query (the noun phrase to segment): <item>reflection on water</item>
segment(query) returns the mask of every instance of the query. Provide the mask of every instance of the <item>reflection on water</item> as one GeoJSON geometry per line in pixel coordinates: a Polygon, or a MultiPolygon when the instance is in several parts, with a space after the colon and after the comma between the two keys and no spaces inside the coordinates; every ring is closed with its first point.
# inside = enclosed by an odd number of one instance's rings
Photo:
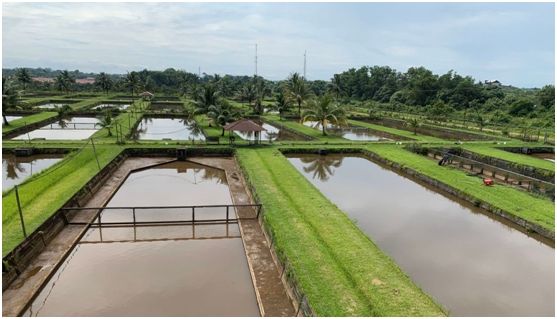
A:
{"type": "Polygon", "coordinates": [[[321,181],[327,181],[334,173],[334,168],[338,168],[342,165],[343,157],[321,156],[316,156],[314,157],[306,157],[300,158],[300,161],[305,164],[303,167],[304,172],[310,174],[313,179],[317,179],[321,181]]]}
{"type": "Polygon", "coordinates": [[[319,156],[305,156],[289,158],[290,162],[326,196],[356,221],[357,225],[411,277],[413,281],[456,316],[554,316],[554,284],[554,249],[547,245],[493,218],[481,213],[477,208],[465,206],[360,157],[328,155],[329,161],[343,160],[338,166],[332,164],[318,170],[319,156]]]}
{"type": "Polygon", "coordinates": [[[36,108],[45,109],[51,109],[60,108],[69,103],[45,103],[47,104],[43,104],[35,106],[36,108]]]}
{"type": "MultiPolygon", "coordinates": [[[[26,316],[259,316],[259,310],[237,223],[214,225],[194,225],[152,226],[91,228],[27,310],[26,316]]],[[[107,206],[162,206],[228,204],[232,203],[224,171],[188,162],[173,162],[130,174],[107,206]]],[[[144,218],[173,217],[163,209],[145,212],[144,218]]],[[[103,221],[125,217],[123,212],[104,210],[103,221]]],[[[195,211],[201,218],[204,211],[195,211]]]]}
{"type": "Polygon", "coordinates": [[[285,130],[280,129],[267,123],[255,121],[257,123],[267,130],[266,131],[258,132],[245,132],[233,131],[238,135],[244,140],[257,141],[260,139],[262,141],[289,140],[299,140],[302,138],[298,136],[285,130]],[[261,135],[261,137],[258,136],[261,135]]]}
{"type": "MultiPolygon", "coordinates": [[[[360,141],[379,141],[390,140],[390,139],[380,136],[375,132],[369,129],[361,127],[349,126],[339,126],[328,123],[326,124],[327,134],[337,135],[349,140],[360,141]]],[[[302,123],[306,126],[311,127],[315,129],[321,130],[322,126],[320,122],[314,121],[306,121],[302,123]]]]}
{"type": "Polygon", "coordinates": [[[69,117],[46,125],[38,129],[25,133],[13,138],[14,140],[41,139],[43,138],[49,140],[74,140],[87,139],[101,128],[98,124],[100,120],[94,117],[69,117]]]}
{"type": "Polygon", "coordinates": [[[547,160],[553,162],[555,162],[555,154],[553,153],[534,153],[530,155],[538,158],[547,160]]]}
{"type": "Polygon", "coordinates": [[[205,140],[202,129],[195,121],[181,118],[156,118],[146,117],[142,119],[136,131],[136,138],[143,140],[160,140],[164,139],[181,140],[205,140]]]}
{"type": "Polygon", "coordinates": [[[34,174],[36,174],[60,161],[64,155],[60,154],[44,154],[29,156],[17,156],[6,153],[2,155],[3,176],[2,183],[2,190],[6,190],[14,186],[19,184],[24,180],[34,174]]]}
{"type": "Polygon", "coordinates": [[[100,104],[92,108],[94,110],[113,109],[125,110],[131,105],[129,104],[125,104],[107,103],[102,103],[104,104],[100,104]]]}

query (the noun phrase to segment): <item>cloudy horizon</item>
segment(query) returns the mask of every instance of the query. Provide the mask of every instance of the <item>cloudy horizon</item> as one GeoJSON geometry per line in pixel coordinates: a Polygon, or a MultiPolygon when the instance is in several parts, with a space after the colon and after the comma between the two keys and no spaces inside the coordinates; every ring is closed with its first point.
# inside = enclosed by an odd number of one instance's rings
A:
{"type": "Polygon", "coordinates": [[[272,80],[284,79],[292,72],[303,72],[304,53],[307,49],[307,77],[311,80],[329,80],[333,74],[367,65],[387,65],[402,72],[413,66],[423,66],[438,74],[453,70],[462,75],[469,75],[480,81],[497,79],[503,83],[521,87],[540,87],[554,82],[554,3],[548,3],[426,3],[355,3],[349,4],[297,3],[245,3],[241,4],[189,3],[3,3],[3,68],[24,67],[45,67],[93,72],[123,73],[143,69],[163,70],[170,67],[197,73],[199,66],[202,72],[209,74],[249,75],[254,73],[254,44],[258,43],[258,74],[272,80]]]}

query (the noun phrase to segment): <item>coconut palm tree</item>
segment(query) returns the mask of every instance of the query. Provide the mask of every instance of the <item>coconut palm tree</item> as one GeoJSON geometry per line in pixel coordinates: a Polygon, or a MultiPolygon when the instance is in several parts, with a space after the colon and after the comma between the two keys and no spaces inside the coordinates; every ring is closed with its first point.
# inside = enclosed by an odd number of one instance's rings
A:
{"type": "Polygon", "coordinates": [[[112,136],[112,132],[111,131],[113,120],[111,114],[109,110],[107,110],[102,118],[98,124],[100,127],[105,128],[108,130],[108,136],[112,136]]]}
{"type": "Polygon", "coordinates": [[[331,82],[329,88],[332,93],[335,94],[337,100],[339,99],[343,92],[341,78],[339,74],[335,74],[331,80],[331,82]]]}
{"type": "Polygon", "coordinates": [[[209,107],[217,105],[219,99],[219,95],[215,88],[212,84],[208,84],[204,86],[204,87],[201,93],[196,100],[193,101],[194,107],[195,107],[194,114],[205,114],[209,112],[209,107]]]}
{"type": "Polygon", "coordinates": [[[279,113],[280,119],[282,120],[284,115],[289,109],[291,105],[290,100],[288,100],[283,91],[284,90],[280,90],[277,94],[275,98],[275,103],[274,107],[279,113]]]}
{"type": "Polygon", "coordinates": [[[304,79],[297,73],[293,73],[289,78],[286,83],[286,87],[288,91],[289,97],[297,104],[298,108],[298,115],[301,119],[302,114],[301,109],[303,103],[311,96],[311,92],[306,83],[304,79]]]}
{"type": "Polygon", "coordinates": [[[109,76],[104,72],[101,72],[97,77],[95,80],[95,84],[102,89],[105,93],[106,94],[108,94],[109,90],[112,89],[113,85],[113,83],[109,76]]]}
{"type": "Polygon", "coordinates": [[[421,124],[418,118],[414,117],[407,121],[407,125],[409,125],[413,130],[413,134],[416,135],[417,135],[417,130],[420,126],[421,124]]]}
{"type": "Polygon", "coordinates": [[[242,102],[247,102],[250,107],[251,107],[252,103],[256,98],[256,89],[253,83],[249,82],[238,91],[237,96],[242,102]]]}
{"type": "Polygon", "coordinates": [[[18,108],[19,93],[16,88],[13,82],[6,79],[2,77],[2,114],[4,125],[9,125],[8,121],[6,117],[6,111],[9,109],[18,108]]]}
{"type": "Polygon", "coordinates": [[[125,87],[129,89],[133,97],[137,91],[138,91],[140,83],[140,79],[139,74],[135,71],[131,71],[133,72],[128,72],[125,78],[124,79],[124,83],[125,87]]]}
{"type": "Polygon", "coordinates": [[[21,68],[16,71],[16,78],[19,83],[22,84],[24,90],[25,90],[28,84],[32,83],[32,79],[30,74],[28,70],[24,68],[21,68]]]}
{"type": "Polygon", "coordinates": [[[326,135],[326,128],[328,123],[336,125],[342,125],[346,124],[346,113],[344,109],[334,102],[330,95],[326,95],[309,101],[308,106],[308,110],[304,114],[302,122],[309,121],[315,121],[319,122],[322,128],[323,135],[326,135]]]}
{"type": "Polygon", "coordinates": [[[224,136],[225,132],[224,129],[224,125],[237,119],[238,117],[238,113],[233,111],[231,106],[227,103],[219,103],[216,105],[212,105],[210,106],[207,114],[208,116],[214,124],[222,127],[222,131],[221,136],[224,136]]]}

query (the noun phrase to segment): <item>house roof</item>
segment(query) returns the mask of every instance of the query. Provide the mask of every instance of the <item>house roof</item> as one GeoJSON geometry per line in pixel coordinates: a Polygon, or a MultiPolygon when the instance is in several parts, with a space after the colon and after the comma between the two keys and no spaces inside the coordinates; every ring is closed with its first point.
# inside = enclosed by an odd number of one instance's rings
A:
{"type": "Polygon", "coordinates": [[[144,92],[143,92],[139,95],[146,96],[154,96],[154,94],[150,92],[146,91],[144,92]]]}
{"type": "Polygon", "coordinates": [[[228,124],[223,127],[225,131],[234,131],[247,132],[266,131],[266,129],[254,122],[248,119],[242,119],[228,124]]]}

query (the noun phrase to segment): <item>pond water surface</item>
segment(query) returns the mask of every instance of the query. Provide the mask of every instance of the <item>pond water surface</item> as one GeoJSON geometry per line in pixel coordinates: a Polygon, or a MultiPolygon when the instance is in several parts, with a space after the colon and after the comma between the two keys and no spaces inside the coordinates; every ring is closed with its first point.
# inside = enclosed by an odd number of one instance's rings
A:
{"type": "Polygon", "coordinates": [[[13,138],[14,140],[41,139],[43,138],[49,140],[74,140],[87,139],[101,128],[98,124],[100,120],[94,117],[71,117],[66,119],[57,121],[32,131],[25,133],[13,138]]]}
{"type": "MultiPolygon", "coordinates": [[[[259,310],[237,224],[224,225],[139,226],[91,228],[68,258],[27,310],[26,315],[39,316],[259,316],[259,310]]],[[[232,203],[224,171],[187,162],[174,162],[132,173],[110,201],[107,207],[135,206],[158,206],[228,204],[232,203]]],[[[137,218],[171,218],[186,212],[177,210],[168,214],[164,209],[147,211],[137,218]]],[[[127,218],[124,211],[104,210],[103,221],[127,218]]]]}
{"type": "Polygon", "coordinates": [[[2,158],[3,173],[2,176],[2,190],[6,190],[14,186],[19,184],[24,180],[34,174],[36,174],[60,161],[65,156],[62,154],[43,154],[28,156],[16,156],[13,154],[3,153],[2,158]]]}
{"type": "MultiPolygon", "coordinates": [[[[330,123],[326,125],[327,133],[337,135],[349,140],[358,141],[385,141],[390,139],[381,136],[377,133],[373,131],[363,127],[350,126],[346,127],[342,127],[334,125],[330,123]]],[[[306,126],[311,127],[315,129],[321,130],[321,123],[314,121],[307,121],[303,123],[306,126]]]]}
{"type": "Polygon", "coordinates": [[[332,155],[324,156],[293,156],[288,160],[326,196],[353,219],[361,230],[365,233],[409,275],[415,283],[456,316],[554,316],[555,295],[554,286],[555,273],[554,250],[550,245],[528,236],[512,227],[471,207],[444,196],[361,157],[332,155]]]}
{"type": "Polygon", "coordinates": [[[534,153],[530,155],[541,159],[547,160],[553,162],[555,162],[555,154],[553,153],[534,153]]]}
{"type": "Polygon", "coordinates": [[[108,103],[104,103],[102,104],[97,105],[91,109],[93,109],[93,110],[112,109],[126,110],[130,105],[131,104],[126,104],[108,103]]]}
{"type": "Polygon", "coordinates": [[[261,141],[267,141],[272,140],[270,141],[281,140],[302,140],[303,138],[297,135],[285,130],[280,129],[270,124],[262,122],[256,122],[267,130],[260,133],[253,133],[234,131],[235,134],[239,135],[242,139],[247,140],[254,141],[259,139],[258,134],[261,134],[261,141]]]}
{"type": "Polygon", "coordinates": [[[200,126],[195,122],[190,120],[178,118],[155,118],[147,117],[142,119],[136,130],[136,135],[139,140],[160,140],[164,139],[179,140],[205,140],[205,136],[204,136],[200,126]]]}

